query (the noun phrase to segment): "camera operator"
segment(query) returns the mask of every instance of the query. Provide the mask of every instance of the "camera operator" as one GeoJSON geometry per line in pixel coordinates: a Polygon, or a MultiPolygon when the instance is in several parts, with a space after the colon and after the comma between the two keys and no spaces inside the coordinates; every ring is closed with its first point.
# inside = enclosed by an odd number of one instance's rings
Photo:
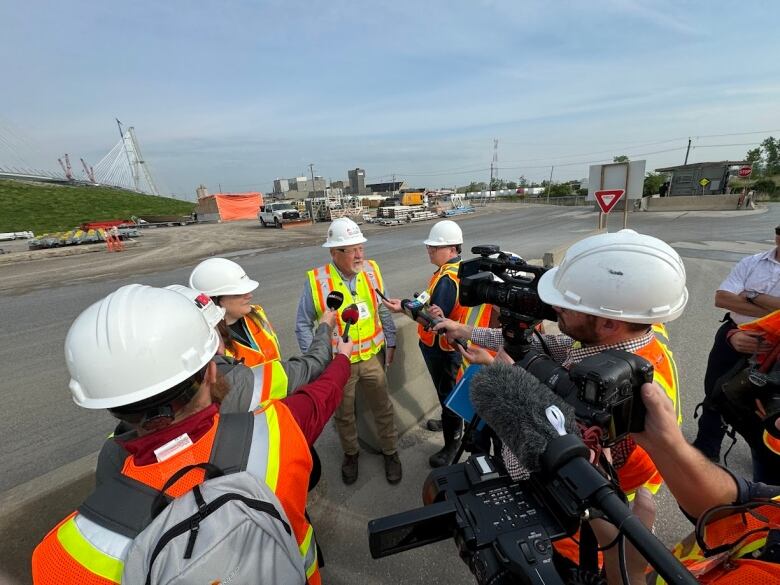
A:
{"type": "MultiPolygon", "coordinates": [[[[648,360],[654,368],[654,379],[665,391],[674,404],[680,423],[677,374],[664,327],[660,324],[680,317],[688,298],[685,282],[685,268],[678,254],[667,244],[659,239],[629,230],[591,236],[570,247],[560,266],[543,273],[538,284],[538,294],[543,302],[552,305],[558,317],[561,335],[535,335],[534,348],[544,352],[567,369],[585,358],[610,349],[618,349],[635,353],[648,360]]],[[[655,494],[663,481],[646,453],[629,438],[614,445],[611,452],[622,488],[629,495],[643,484],[655,494]]],[[[493,349],[501,348],[504,340],[500,329],[474,328],[447,320],[435,327],[453,338],[469,338],[474,344],[493,349]]],[[[506,467],[513,477],[519,477],[522,471],[511,453],[505,448],[503,452],[506,467]]],[[[467,355],[470,361],[480,363],[492,362],[487,353],[471,346],[467,355]]],[[[502,351],[496,358],[509,359],[502,351]]]]}
{"type": "MultiPolygon", "coordinates": [[[[735,476],[728,470],[713,463],[686,441],[677,423],[677,411],[660,386],[654,383],[642,385],[642,398],[646,407],[645,431],[632,434],[635,440],[648,454],[663,477],[670,491],[685,514],[693,521],[698,521],[697,530],[674,547],[673,552],[701,583],[780,583],[780,531],[776,528],[780,519],[780,487],[751,482],[735,476]],[[717,551],[705,557],[706,551],[717,551]],[[718,549],[729,554],[717,554],[718,549]]],[[[644,574],[645,564],[635,551],[629,550],[630,583],[662,583],[655,573],[644,574]]],[[[652,499],[637,496],[633,510],[649,527],[654,514],[652,499]]],[[[621,584],[613,548],[604,556],[609,585],[621,584]]],[[[602,522],[592,522],[602,544],[609,543],[614,535],[602,522]]]]}

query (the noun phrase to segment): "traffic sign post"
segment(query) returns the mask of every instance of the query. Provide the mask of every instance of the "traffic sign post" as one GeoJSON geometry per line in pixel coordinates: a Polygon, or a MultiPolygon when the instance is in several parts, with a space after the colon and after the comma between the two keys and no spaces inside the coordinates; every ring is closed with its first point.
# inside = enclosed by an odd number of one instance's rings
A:
{"type": "MultiPolygon", "coordinates": [[[[602,215],[608,215],[625,193],[625,189],[612,189],[610,190],[599,190],[594,192],[595,199],[600,209],[599,225],[601,228],[601,219],[602,215]]],[[[605,217],[604,226],[607,229],[607,222],[605,217]]],[[[627,202],[625,206],[627,207],[627,202]]]]}
{"type": "Polygon", "coordinates": [[[706,187],[711,181],[705,177],[705,178],[700,179],[698,182],[699,184],[702,188],[702,195],[704,194],[704,190],[706,187]]]}

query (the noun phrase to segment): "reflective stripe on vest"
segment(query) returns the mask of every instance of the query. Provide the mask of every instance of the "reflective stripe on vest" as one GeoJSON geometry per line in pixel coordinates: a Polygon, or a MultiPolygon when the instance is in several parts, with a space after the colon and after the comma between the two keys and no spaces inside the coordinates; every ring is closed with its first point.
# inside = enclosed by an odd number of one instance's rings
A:
{"type": "Polygon", "coordinates": [[[246,470],[262,479],[273,489],[283,506],[295,535],[309,583],[314,584],[320,581],[316,551],[316,543],[311,526],[305,516],[305,507],[308,491],[308,481],[312,466],[311,454],[305,439],[297,423],[284,404],[276,401],[268,401],[255,410],[255,420],[252,445],[246,470]]]}
{"type": "Polygon", "coordinates": [[[226,355],[239,359],[243,359],[246,366],[250,367],[275,360],[281,359],[281,353],[278,338],[263,309],[258,305],[252,305],[252,311],[242,319],[250,339],[248,345],[237,339],[231,338],[235,349],[231,350],[226,348],[226,355]]]}
{"type": "Polygon", "coordinates": [[[113,583],[120,583],[124,564],[123,560],[132,541],[128,538],[106,529],[90,521],[75,512],[70,518],[61,524],[57,530],[57,540],[67,554],[84,568],[98,576],[113,583]]]}
{"type": "Polygon", "coordinates": [[[780,439],[777,438],[768,433],[765,429],[763,435],[763,441],[765,446],[776,455],[780,455],[780,439]]]}
{"type": "MultiPolygon", "coordinates": [[[[427,289],[428,294],[432,297],[437,284],[443,278],[448,278],[453,281],[456,287],[456,299],[452,310],[446,317],[455,321],[460,321],[464,310],[458,301],[459,293],[459,288],[458,269],[461,261],[450,263],[445,263],[435,271],[430,280],[427,289]]],[[[418,323],[418,335],[422,343],[428,347],[433,347],[437,344],[440,350],[451,352],[456,350],[447,342],[445,335],[438,335],[431,331],[425,329],[422,325],[418,323]]]]}
{"type": "MultiPolygon", "coordinates": [[[[473,307],[463,307],[460,322],[473,327],[485,328],[489,327],[493,311],[493,305],[489,304],[483,304],[473,307]]],[[[470,363],[464,356],[456,376],[456,382],[461,379],[470,363]]],[[[492,356],[496,355],[497,351],[493,350],[487,350],[492,356]]]]}
{"type": "Polygon", "coordinates": [[[271,399],[280,399],[286,397],[288,392],[288,377],[280,360],[275,360],[267,363],[254,366],[250,368],[254,376],[252,401],[250,404],[250,409],[256,408],[261,404],[271,399]]]}
{"type": "MultiPolygon", "coordinates": [[[[310,270],[307,274],[318,320],[327,309],[326,303],[327,295],[333,291],[340,291],[344,296],[343,308],[354,303],[366,303],[367,315],[359,319],[357,323],[350,327],[350,337],[353,341],[354,345],[350,361],[354,363],[367,360],[377,354],[383,347],[385,338],[378,310],[379,302],[374,289],[384,290],[381,274],[377,265],[372,259],[364,262],[363,269],[356,277],[356,291],[354,296],[342,279],[333,263],[310,270]]],[[[336,326],[331,341],[335,351],[337,337],[342,335],[345,325],[339,312],[336,326]]]]}

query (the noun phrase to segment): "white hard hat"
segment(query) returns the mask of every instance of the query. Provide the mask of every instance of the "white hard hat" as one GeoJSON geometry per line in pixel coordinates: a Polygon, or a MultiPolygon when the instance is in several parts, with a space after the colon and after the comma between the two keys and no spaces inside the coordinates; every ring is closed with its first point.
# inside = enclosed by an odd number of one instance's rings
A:
{"type": "Polygon", "coordinates": [[[80,406],[92,409],[114,408],[133,404],[165,392],[200,371],[216,353],[219,343],[219,335],[209,324],[197,306],[179,293],[169,290],[135,284],[125,286],[90,306],[79,315],[70,327],[65,342],[65,359],[71,378],[69,385],[74,401],[80,406]]]}
{"type": "Polygon", "coordinates": [[[185,286],[177,284],[173,284],[164,288],[180,293],[196,305],[201,311],[204,317],[211,327],[216,327],[219,322],[223,319],[226,311],[225,309],[215,304],[211,298],[206,294],[185,286]]]}
{"type": "Polygon", "coordinates": [[[224,258],[209,258],[198,264],[193,270],[190,276],[189,287],[204,293],[211,297],[226,295],[242,295],[253,291],[260,285],[257,281],[250,279],[242,267],[235,262],[224,258]]]}
{"type": "Polygon", "coordinates": [[[327,238],[322,247],[329,248],[348,246],[364,243],[367,241],[363,235],[358,225],[353,220],[343,217],[333,221],[328,229],[327,238]]]}
{"type": "Polygon", "coordinates": [[[560,266],[547,271],[539,280],[538,291],[542,300],[551,305],[597,316],[635,323],[669,322],[680,316],[688,300],[685,267],[680,257],[672,247],[657,238],[625,229],[614,233],[606,233],[584,239],[569,248],[560,266]]]}
{"type": "Polygon", "coordinates": [[[423,243],[428,246],[446,246],[462,244],[463,240],[462,230],[456,222],[449,220],[443,220],[435,224],[431,229],[428,238],[423,243]]]}

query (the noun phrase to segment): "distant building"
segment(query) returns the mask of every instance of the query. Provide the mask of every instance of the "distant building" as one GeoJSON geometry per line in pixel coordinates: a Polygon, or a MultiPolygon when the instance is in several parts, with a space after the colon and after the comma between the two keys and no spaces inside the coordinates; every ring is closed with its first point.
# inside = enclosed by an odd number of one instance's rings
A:
{"type": "Polygon", "coordinates": [[[208,190],[206,186],[202,184],[196,189],[197,200],[200,200],[205,198],[209,196],[208,190]]]}
{"type": "Polygon", "coordinates": [[[747,163],[743,161],[728,161],[704,162],[660,168],[654,170],[658,172],[670,175],[668,196],[705,195],[724,194],[728,193],[728,185],[731,176],[737,175],[738,167],[747,163]]]}
{"type": "Polygon", "coordinates": [[[366,186],[368,190],[372,193],[390,194],[395,193],[406,187],[404,181],[396,181],[394,182],[388,182],[376,183],[370,184],[366,186]]]}
{"type": "Polygon", "coordinates": [[[290,188],[288,179],[280,179],[278,178],[274,180],[274,188],[273,190],[275,195],[280,196],[284,196],[284,194],[288,192],[290,188]]]}
{"type": "Polygon", "coordinates": [[[367,194],[365,183],[365,170],[360,168],[356,168],[348,171],[349,189],[349,194],[360,195],[367,194]]]}

